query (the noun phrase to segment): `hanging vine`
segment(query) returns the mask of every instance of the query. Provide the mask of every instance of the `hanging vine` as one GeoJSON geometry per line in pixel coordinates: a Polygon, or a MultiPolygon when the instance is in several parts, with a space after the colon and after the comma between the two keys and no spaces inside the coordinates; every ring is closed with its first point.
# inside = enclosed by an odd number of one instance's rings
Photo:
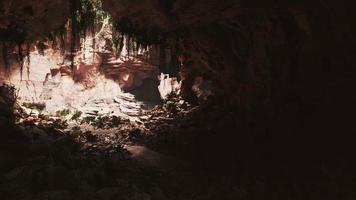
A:
{"type": "MultiPolygon", "coordinates": [[[[127,18],[124,17],[117,20],[114,20],[113,25],[113,30],[112,28],[113,35],[117,35],[122,34],[127,36],[130,40],[133,39],[133,44],[135,49],[130,48],[135,51],[140,47],[145,48],[153,44],[157,44],[160,42],[160,38],[157,30],[153,29],[151,29],[147,30],[141,27],[136,23],[134,23],[131,19],[127,18]]],[[[118,43],[118,40],[113,42],[118,43]]]]}
{"type": "Polygon", "coordinates": [[[113,47],[116,57],[120,56],[124,46],[124,35],[119,32],[115,30],[114,26],[112,26],[112,41],[113,47]]]}
{"type": "Polygon", "coordinates": [[[27,65],[26,67],[27,71],[27,80],[29,80],[30,72],[30,44],[28,41],[26,44],[26,51],[27,65]]]}
{"type": "Polygon", "coordinates": [[[17,45],[18,52],[18,56],[17,60],[18,58],[18,63],[20,67],[20,78],[22,82],[23,73],[24,59],[24,57],[22,51],[22,44],[20,43],[18,44],[17,45]]]}
{"type": "MultiPolygon", "coordinates": [[[[48,45],[55,50],[60,50],[61,55],[70,62],[70,66],[73,70],[75,63],[75,56],[80,49],[84,50],[89,47],[85,43],[90,40],[85,39],[90,36],[91,43],[94,55],[98,39],[105,31],[108,24],[112,29],[112,46],[117,57],[120,56],[125,44],[129,54],[137,56],[140,48],[146,48],[151,45],[159,43],[160,37],[157,30],[151,28],[147,30],[137,24],[137,22],[127,18],[123,18],[119,20],[110,21],[109,15],[103,10],[101,0],[69,0],[69,18],[66,23],[61,26],[57,29],[48,34],[47,39],[40,42],[36,42],[37,51],[44,56],[44,51],[48,45]]],[[[9,58],[8,54],[17,48],[17,60],[20,66],[21,79],[22,79],[24,67],[26,67],[28,77],[30,72],[30,48],[35,42],[28,38],[26,33],[15,27],[10,29],[0,30],[0,37],[2,48],[2,57],[5,68],[9,68],[9,58]]]]}

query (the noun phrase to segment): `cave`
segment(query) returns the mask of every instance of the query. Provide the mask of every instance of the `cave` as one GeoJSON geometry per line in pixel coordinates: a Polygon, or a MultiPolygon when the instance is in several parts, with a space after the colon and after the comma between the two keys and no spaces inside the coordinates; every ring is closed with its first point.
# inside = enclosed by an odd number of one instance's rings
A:
{"type": "Polygon", "coordinates": [[[0,0],[0,200],[117,200],[175,200],[330,199],[350,200],[356,198],[355,127],[352,122],[356,101],[354,96],[356,56],[356,25],[352,2],[344,0],[248,0],[36,0],[0,0]]]}

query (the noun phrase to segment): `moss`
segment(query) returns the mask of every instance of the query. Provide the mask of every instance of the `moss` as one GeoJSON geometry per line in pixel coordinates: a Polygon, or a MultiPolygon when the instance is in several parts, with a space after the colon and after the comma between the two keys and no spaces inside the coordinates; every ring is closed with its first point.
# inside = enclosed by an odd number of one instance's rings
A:
{"type": "Polygon", "coordinates": [[[64,129],[68,127],[68,124],[66,120],[56,119],[53,123],[53,128],[60,129],[64,129]]]}
{"type": "Polygon", "coordinates": [[[96,117],[92,116],[87,116],[83,118],[82,123],[85,123],[90,124],[94,122],[95,122],[96,117]]]}
{"type": "Polygon", "coordinates": [[[100,115],[96,117],[92,116],[88,116],[84,118],[83,117],[82,123],[90,124],[91,125],[97,128],[113,128],[118,126],[123,123],[123,121],[120,117],[114,116],[102,115],[100,115]]]}
{"type": "Polygon", "coordinates": [[[109,121],[111,119],[107,116],[98,116],[92,124],[94,126],[98,128],[104,128],[109,121]]]}
{"type": "Polygon", "coordinates": [[[33,103],[23,103],[22,106],[23,106],[30,109],[35,110],[42,111],[44,110],[46,106],[45,103],[31,102],[33,103]]]}
{"type": "Polygon", "coordinates": [[[74,111],[76,112],[74,113],[71,119],[73,120],[77,120],[76,121],[81,117],[82,113],[83,112],[76,110],[78,111],[74,111]]]}
{"type": "Polygon", "coordinates": [[[56,111],[56,116],[59,117],[64,117],[70,114],[70,110],[68,109],[64,109],[62,110],[56,111]]]}
{"type": "Polygon", "coordinates": [[[72,129],[72,133],[73,135],[78,137],[79,136],[83,135],[83,133],[80,127],[79,126],[76,126],[72,127],[71,131],[72,129]]]}

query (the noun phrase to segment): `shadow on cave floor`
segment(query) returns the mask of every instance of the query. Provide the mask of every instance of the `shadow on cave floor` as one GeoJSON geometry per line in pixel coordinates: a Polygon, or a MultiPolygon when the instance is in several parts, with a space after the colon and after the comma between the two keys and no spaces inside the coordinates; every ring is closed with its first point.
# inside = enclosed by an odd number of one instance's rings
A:
{"type": "MultiPolygon", "coordinates": [[[[169,104],[154,108],[151,113],[141,116],[142,123],[137,125],[116,117],[91,119],[74,119],[70,121],[42,116],[37,119],[24,118],[23,122],[15,124],[14,118],[22,115],[19,110],[12,111],[9,107],[0,106],[2,112],[9,115],[1,115],[0,166],[0,199],[40,199],[126,199],[131,200],[162,199],[232,199],[351,199],[355,196],[354,185],[355,170],[345,158],[339,157],[333,163],[309,152],[307,147],[301,152],[291,151],[295,146],[288,147],[287,138],[268,142],[252,135],[236,134],[236,130],[245,131],[244,123],[236,123],[237,118],[234,112],[217,104],[213,101],[199,107],[190,107],[181,103],[173,96],[169,104]]],[[[8,103],[12,101],[5,100],[0,103],[8,103]]]]}
{"type": "Polygon", "coordinates": [[[127,92],[134,95],[136,100],[140,102],[142,102],[142,108],[146,110],[150,110],[154,108],[157,105],[162,105],[163,102],[160,96],[160,94],[158,88],[159,83],[156,81],[152,79],[145,79],[143,82],[139,87],[126,91],[127,92]]]}
{"type": "Polygon", "coordinates": [[[142,140],[143,131],[126,122],[114,128],[99,128],[92,132],[83,132],[76,128],[66,131],[58,126],[37,125],[27,122],[23,124],[9,127],[2,134],[3,139],[0,143],[0,157],[1,161],[0,190],[1,199],[119,199],[156,199],[190,199],[196,196],[206,195],[211,199],[219,199],[223,192],[227,192],[225,179],[195,167],[173,157],[161,154],[139,145],[135,145],[136,141],[142,140]],[[216,188],[209,192],[204,191],[213,181],[216,188]]]}
{"type": "MultiPolygon", "coordinates": [[[[200,169],[195,165],[174,157],[151,150],[141,145],[145,142],[147,135],[153,134],[148,128],[114,116],[107,118],[66,120],[60,117],[55,119],[50,116],[40,115],[37,119],[22,112],[12,99],[12,95],[6,95],[1,102],[2,113],[7,113],[8,117],[1,116],[0,164],[0,195],[2,200],[13,199],[118,199],[192,199],[198,197],[198,199],[218,199],[228,191],[225,178],[200,169]],[[215,186],[209,191],[205,191],[213,181],[215,186]]],[[[161,108],[156,109],[148,118],[157,117],[172,108],[161,108]]],[[[166,120],[172,120],[175,116],[171,112],[166,120]]],[[[234,198],[241,192],[228,193],[234,198]]],[[[229,181],[231,188],[233,183],[229,181]]]]}

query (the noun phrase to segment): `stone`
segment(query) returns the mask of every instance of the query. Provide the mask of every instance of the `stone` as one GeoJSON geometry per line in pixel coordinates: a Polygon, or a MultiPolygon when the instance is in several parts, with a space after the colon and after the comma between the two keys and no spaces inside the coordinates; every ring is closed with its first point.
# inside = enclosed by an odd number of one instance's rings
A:
{"type": "Polygon", "coordinates": [[[72,197],[72,193],[70,191],[66,190],[54,190],[50,191],[47,191],[42,193],[41,196],[43,199],[50,200],[69,200],[73,199],[72,197]]]}
{"type": "Polygon", "coordinates": [[[109,187],[107,188],[103,188],[97,191],[96,194],[100,200],[112,200],[116,199],[120,196],[120,192],[122,192],[122,190],[120,188],[116,187],[109,187]]]}

